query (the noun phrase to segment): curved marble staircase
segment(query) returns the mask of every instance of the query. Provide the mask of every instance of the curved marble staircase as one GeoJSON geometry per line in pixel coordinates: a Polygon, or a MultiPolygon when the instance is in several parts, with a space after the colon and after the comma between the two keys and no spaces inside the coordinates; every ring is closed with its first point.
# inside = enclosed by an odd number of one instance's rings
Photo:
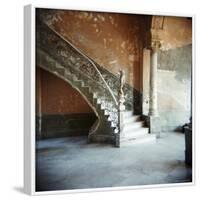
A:
{"type": "Polygon", "coordinates": [[[37,24],[37,36],[36,40],[37,56],[36,54],[37,66],[38,66],[54,74],[69,83],[74,88],[79,91],[94,111],[98,118],[92,127],[89,133],[88,140],[94,142],[108,142],[113,144],[117,147],[127,145],[150,141],[155,141],[155,135],[148,134],[148,128],[144,127],[144,123],[139,116],[132,115],[132,111],[124,111],[121,116],[123,117],[123,125],[119,126],[119,118],[117,98],[117,94],[113,92],[105,80],[96,64],[93,60],[83,53],[72,44],[44,23],[40,21],[37,24]],[[122,126],[122,129],[118,128],[122,126]]]}

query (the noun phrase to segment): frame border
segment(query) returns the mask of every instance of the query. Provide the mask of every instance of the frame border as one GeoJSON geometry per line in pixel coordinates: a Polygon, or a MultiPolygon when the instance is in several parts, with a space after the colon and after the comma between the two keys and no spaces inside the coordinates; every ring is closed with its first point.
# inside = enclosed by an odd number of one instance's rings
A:
{"type": "Polygon", "coordinates": [[[196,68],[195,70],[196,62],[196,51],[195,36],[196,18],[196,14],[187,14],[173,13],[140,11],[124,9],[113,9],[115,10],[104,8],[90,8],[86,6],[82,7],[76,6],[65,6],[63,5],[57,6],[37,4],[30,4],[25,6],[24,7],[24,193],[31,195],[40,195],[61,194],[65,194],[93,192],[114,191],[124,190],[143,189],[170,187],[190,186],[194,186],[196,182],[196,162],[195,158],[196,152],[195,153],[196,145],[195,141],[196,135],[196,123],[195,125],[196,114],[195,110],[196,104],[194,93],[196,89],[196,80],[195,76],[196,68]],[[35,47],[36,43],[35,38],[35,17],[36,19],[35,11],[37,8],[52,9],[70,10],[79,11],[102,12],[129,14],[154,15],[174,16],[179,17],[192,17],[192,129],[193,127],[192,136],[192,146],[192,182],[188,183],[159,184],[148,185],[134,186],[112,187],[100,188],[63,190],[47,191],[39,192],[35,191],[35,157],[36,159],[35,150],[36,145],[35,140],[35,80],[36,76],[35,72],[36,56],[35,47]]]}

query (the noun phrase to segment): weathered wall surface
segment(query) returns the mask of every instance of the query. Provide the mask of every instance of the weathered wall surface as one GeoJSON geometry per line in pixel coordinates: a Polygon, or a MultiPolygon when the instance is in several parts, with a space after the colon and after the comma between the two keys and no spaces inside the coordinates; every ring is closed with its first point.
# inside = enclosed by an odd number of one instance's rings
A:
{"type": "Polygon", "coordinates": [[[164,19],[163,30],[160,31],[159,36],[161,38],[162,44],[161,50],[168,50],[173,49],[191,44],[192,40],[192,22],[191,18],[181,17],[164,17],[164,19]]]}
{"type": "Polygon", "coordinates": [[[158,106],[159,112],[163,120],[162,123],[167,128],[177,127],[189,122],[190,115],[191,109],[191,81],[192,59],[192,45],[187,46],[178,48],[166,51],[161,51],[158,58],[159,63],[158,68],[158,106]]]}
{"type": "MultiPolygon", "coordinates": [[[[158,53],[158,69],[157,73],[158,101],[158,105],[159,121],[155,120],[152,121],[153,125],[152,126],[155,132],[158,131],[168,131],[178,129],[186,123],[188,123],[191,116],[191,81],[192,59],[192,22],[191,18],[181,17],[164,17],[163,27],[156,32],[157,36],[161,42],[161,47],[158,53]]],[[[150,68],[150,62],[148,62],[149,56],[145,56],[147,51],[144,51],[144,63],[143,67],[148,69],[142,74],[146,75],[143,77],[145,87],[143,91],[144,92],[143,107],[143,114],[148,115],[149,106],[145,98],[149,99],[148,98],[148,93],[146,90],[148,87],[145,77],[146,76],[149,75],[148,68],[150,68]]]]}
{"type": "Polygon", "coordinates": [[[191,82],[192,60],[192,20],[188,18],[180,17],[165,17],[163,29],[160,34],[162,45],[161,50],[158,55],[158,107],[161,120],[161,124],[162,129],[167,130],[172,130],[180,127],[186,123],[188,123],[191,116],[191,82]]]}
{"type": "Polygon", "coordinates": [[[120,68],[124,69],[126,76],[126,81],[136,89],[141,90],[141,73],[142,59],[141,59],[146,28],[148,24],[147,16],[126,14],[109,13],[91,12],[69,11],[42,10],[42,15],[48,25],[50,26],[65,38],[69,40],[85,53],[99,64],[111,72],[117,74],[120,68]]]}
{"type": "Polygon", "coordinates": [[[81,95],[66,82],[46,71],[39,68],[37,68],[36,81],[36,99],[37,125],[37,133],[39,138],[60,137],[58,136],[84,135],[88,133],[89,129],[92,125],[96,119],[95,115],[93,111],[81,95]],[[40,124],[39,126],[39,120],[41,120],[40,124]],[[40,126],[40,131],[38,130],[40,126]]]}

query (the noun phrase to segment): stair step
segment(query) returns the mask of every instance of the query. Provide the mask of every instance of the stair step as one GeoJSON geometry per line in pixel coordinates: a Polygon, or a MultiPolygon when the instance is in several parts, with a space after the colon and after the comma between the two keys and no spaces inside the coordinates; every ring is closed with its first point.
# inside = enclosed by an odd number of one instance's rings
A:
{"type": "Polygon", "coordinates": [[[97,93],[94,92],[93,94],[93,98],[97,99],[97,93]]]}
{"type": "Polygon", "coordinates": [[[77,77],[73,74],[72,73],[72,77],[73,81],[78,81],[77,77]]]}
{"type": "Polygon", "coordinates": [[[154,134],[147,134],[147,135],[135,138],[129,138],[121,139],[120,144],[120,146],[129,146],[138,144],[147,143],[152,143],[156,142],[156,135],[154,134]]]}
{"type": "Polygon", "coordinates": [[[81,84],[84,91],[85,89],[89,94],[90,92],[90,87],[86,86],[83,86],[83,82],[81,80],[81,84]]]}
{"type": "Polygon", "coordinates": [[[81,81],[76,81],[78,80],[74,81],[73,79],[73,82],[74,86],[75,86],[80,89],[81,87],[81,81]]]}
{"type": "Polygon", "coordinates": [[[71,72],[67,69],[65,67],[64,72],[64,77],[70,80],[72,79],[71,72]]]}
{"type": "Polygon", "coordinates": [[[115,134],[119,132],[118,128],[117,126],[114,130],[114,132],[115,134]]]}
{"type": "Polygon", "coordinates": [[[97,103],[100,104],[101,104],[101,99],[99,98],[97,98],[97,103]]]}
{"type": "Polygon", "coordinates": [[[89,86],[86,86],[84,82],[82,80],[81,82],[81,87],[87,87],[89,86]]]}
{"type": "Polygon", "coordinates": [[[124,111],[122,114],[124,118],[127,118],[133,116],[133,112],[131,111],[124,111]]]}
{"type": "Polygon", "coordinates": [[[93,81],[89,79],[85,80],[87,81],[87,85],[91,86],[92,84],[93,86],[93,81]]]}
{"type": "Polygon", "coordinates": [[[116,126],[114,122],[111,122],[111,127],[117,128],[116,127],[116,126]]]}
{"type": "Polygon", "coordinates": [[[124,132],[124,131],[120,134],[124,136],[122,137],[128,138],[132,138],[148,134],[149,130],[149,128],[139,128],[137,129],[133,130],[135,131],[132,130],[124,132]]]}
{"type": "Polygon", "coordinates": [[[54,74],[61,76],[65,75],[64,74],[64,68],[57,68],[55,72],[54,70],[54,74]]]}
{"type": "Polygon", "coordinates": [[[140,122],[136,122],[130,123],[125,125],[123,131],[127,132],[125,131],[131,131],[132,130],[133,131],[138,128],[142,128],[144,125],[144,121],[138,121],[140,122]]]}
{"type": "Polygon", "coordinates": [[[128,117],[124,118],[123,124],[124,123],[125,124],[129,124],[130,123],[139,121],[141,117],[140,115],[135,115],[128,117]]]}
{"type": "MultiPolygon", "coordinates": [[[[104,114],[105,116],[109,116],[109,111],[108,110],[104,110],[104,114]]],[[[108,121],[110,121],[109,118],[108,121]]]]}
{"type": "Polygon", "coordinates": [[[56,62],[55,65],[55,66],[57,69],[61,69],[65,70],[64,66],[63,66],[56,62]]]}

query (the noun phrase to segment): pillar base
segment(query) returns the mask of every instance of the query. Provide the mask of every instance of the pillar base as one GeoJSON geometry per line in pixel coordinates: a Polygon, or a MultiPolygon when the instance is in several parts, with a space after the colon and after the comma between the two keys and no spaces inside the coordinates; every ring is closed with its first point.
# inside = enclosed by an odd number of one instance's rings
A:
{"type": "Polygon", "coordinates": [[[149,117],[159,117],[159,116],[158,112],[154,110],[150,110],[148,114],[149,117]]]}
{"type": "Polygon", "coordinates": [[[150,134],[152,133],[156,134],[157,137],[160,137],[161,128],[160,125],[160,119],[158,115],[156,116],[148,116],[147,119],[147,123],[149,128],[149,132],[150,134]]]}

